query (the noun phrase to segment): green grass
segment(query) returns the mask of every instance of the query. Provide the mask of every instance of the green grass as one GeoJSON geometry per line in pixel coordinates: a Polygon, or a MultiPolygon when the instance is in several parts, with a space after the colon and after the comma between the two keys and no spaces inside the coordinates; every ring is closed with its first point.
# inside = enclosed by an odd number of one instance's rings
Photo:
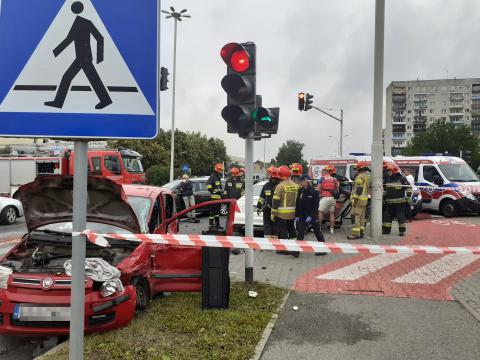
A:
{"type": "MultiPolygon", "coordinates": [[[[266,284],[256,283],[248,286],[243,283],[232,283],[230,298],[230,308],[226,310],[201,310],[201,293],[176,293],[171,296],[153,300],[145,313],[138,315],[127,327],[114,331],[86,336],[85,341],[85,359],[103,360],[120,359],[124,360],[151,359],[166,360],[183,359],[187,360],[200,359],[249,359],[254,353],[255,348],[267,324],[280,305],[286,291],[266,284]],[[250,289],[258,292],[257,298],[247,297],[250,289]]],[[[50,360],[68,359],[68,348],[46,358],[50,360]]]]}

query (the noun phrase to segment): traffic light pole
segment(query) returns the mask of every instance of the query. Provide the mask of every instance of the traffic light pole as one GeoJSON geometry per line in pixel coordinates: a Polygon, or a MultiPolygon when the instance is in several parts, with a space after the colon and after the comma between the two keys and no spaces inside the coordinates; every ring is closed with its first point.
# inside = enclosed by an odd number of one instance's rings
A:
{"type": "MultiPolygon", "coordinates": [[[[254,145],[253,133],[250,133],[248,137],[245,140],[245,162],[246,160],[245,168],[246,172],[245,173],[245,237],[253,237],[253,165],[254,145]]],[[[245,249],[245,283],[253,283],[253,249],[245,249]]]]}
{"type": "Polygon", "coordinates": [[[175,136],[175,108],[176,86],[176,59],[177,37],[177,25],[178,21],[176,17],[174,20],[174,43],[173,66],[172,99],[172,118],[171,141],[171,145],[170,178],[170,182],[172,182],[174,177],[174,158],[175,136]]]}
{"type": "Polygon", "coordinates": [[[311,107],[336,120],[339,121],[340,125],[339,151],[341,157],[342,155],[343,157],[343,109],[340,110],[341,114],[340,118],[338,118],[335,116],[315,106],[311,106],[311,107]]]}
{"type": "Polygon", "coordinates": [[[382,219],[383,176],[382,172],[383,152],[382,135],[383,89],[384,43],[385,2],[385,0],[376,0],[375,17],[375,39],[374,62],[374,91],[373,114],[373,134],[371,168],[372,166],[371,196],[372,202],[371,206],[372,210],[371,217],[371,237],[376,238],[381,237],[382,219]]]}

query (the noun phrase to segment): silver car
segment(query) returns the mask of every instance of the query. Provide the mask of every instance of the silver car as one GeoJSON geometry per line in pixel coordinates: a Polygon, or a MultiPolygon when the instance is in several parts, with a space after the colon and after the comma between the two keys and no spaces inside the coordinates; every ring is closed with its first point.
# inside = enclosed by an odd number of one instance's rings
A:
{"type": "Polygon", "coordinates": [[[4,197],[0,197],[0,224],[5,224],[9,225],[14,223],[19,218],[24,216],[23,208],[21,202],[17,200],[10,198],[4,197]]]}

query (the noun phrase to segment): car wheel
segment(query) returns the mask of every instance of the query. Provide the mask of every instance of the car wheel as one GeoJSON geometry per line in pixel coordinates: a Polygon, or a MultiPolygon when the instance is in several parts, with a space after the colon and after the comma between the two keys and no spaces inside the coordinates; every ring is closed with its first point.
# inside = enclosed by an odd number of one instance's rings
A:
{"type": "Polygon", "coordinates": [[[139,311],[145,311],[148,306],[149,300],[149,294],[147,281],[143,278],[139,277],[134,279],[133,278],[132,285],[135,287],[136,291],[136,310],[139,311]]]}
{"type": "Polygon", "coordinates": [[[449,199],[446,199],[441,202],[440,207],[440,211],[443,216],[448,218],[453,217],[457,215],[457,209],[455,204],[453,200],[449,199]]]}
{"type": "Polygon", "coordinates": [[[220,210],[220,214],[223,216],[226,216],[228,213],[228,204],[221,204],[220,210]]]}
{"type": "Polygon", "coordinates": [[[12,225],[10,224],[16,223],[15,222],[17,218],[17,213],[15,207],[11,206],[6,206],[8,207],[4,208],[0,216],[1,220],[2,223],[5,224],[12,225]]]}

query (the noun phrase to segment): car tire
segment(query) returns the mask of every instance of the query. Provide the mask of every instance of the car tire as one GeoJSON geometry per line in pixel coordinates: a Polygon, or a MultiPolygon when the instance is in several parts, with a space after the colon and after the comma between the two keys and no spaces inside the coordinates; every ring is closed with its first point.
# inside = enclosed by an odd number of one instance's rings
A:
{"type": "Polygon", "coordinates": [[[140,312],[146,310],[148,306],[149,302],[149,295],[148,284],[145,278],[141,277],[137,277],[132,280],[131,284],[135,287],[136,293],[136,311],[140,312]]]}
{"type": "Polygon", "coordinates": [[[221,204],[220,208],[220,212],[221,216],[226,216],[228,213],[228,204],[224,203],[225,204],[221,204]]]}
{"type": "Polygon", "coordinates": [[[454,201],[450,199],[446,199],[441,202],[440,207],[440,212],[443,216],[448,218],[455,217],[457,214],[457,209],[456,205],[454,201]]]}
{"type": "Polygon", "coordinates": [[[0,215],[0,220],[2,224],[6,224],[9,225],[14,224],[17,218],[17,211],[15,207],[13,206],[8,206],[3,209],[3,210],[0,215]]]}

